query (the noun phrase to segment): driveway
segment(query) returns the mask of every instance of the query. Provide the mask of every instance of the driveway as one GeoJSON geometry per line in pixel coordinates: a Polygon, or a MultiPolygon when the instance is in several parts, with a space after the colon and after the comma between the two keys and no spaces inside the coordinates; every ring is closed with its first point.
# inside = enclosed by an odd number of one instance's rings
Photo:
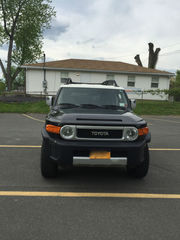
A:
{"type": "Polygon", "coordinates": [[[152,136],[152,141],[150,145],[150,153],[151,161],[149,173],[146,178],[141,180],[130,178],[126,175],[125,169],[114,169],[82,168],[60,171],[57,179],[46,180],[41,177],[40,170],[40,163],[41,129],[44,123],[44,119],[45,115],[35,114],[26,115],[18,114],[0,114],[0,239],[36,240],[57,239],[79,240],[100,239],[126,239],[130,240],[153,239],[180,239],[180,233],[180,123],[180,117],[164,116],[143,116],[148,121],[152,136]]]}

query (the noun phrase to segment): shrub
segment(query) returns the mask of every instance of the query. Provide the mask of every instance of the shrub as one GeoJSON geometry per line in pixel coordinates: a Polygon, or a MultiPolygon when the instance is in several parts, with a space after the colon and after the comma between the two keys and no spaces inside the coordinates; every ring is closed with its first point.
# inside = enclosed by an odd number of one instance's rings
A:
{"type": "Polygon", "coordinates": [[[174,97],[175,102],[176,101],[180,101],[180,87],[173,87],[175,88],[171,88],[169,91],[169,95],[174,97]]]}

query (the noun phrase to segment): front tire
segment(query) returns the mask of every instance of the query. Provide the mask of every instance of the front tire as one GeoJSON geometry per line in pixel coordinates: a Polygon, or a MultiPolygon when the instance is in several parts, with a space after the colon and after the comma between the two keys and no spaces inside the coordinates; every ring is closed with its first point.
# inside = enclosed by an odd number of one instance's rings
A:
{"type": "Polygon", "coordinates": [[[41,169],[41,173],[44,178],[55,178],[57,176],[58,172],[58,168],[57,164],[50,159],[49,154],[48,148],[43,140],[41,151],[41,166],[40,164],[41,169]]]}
{"type": "Polygon", "coordinates": [[[149,150],[148,145],[145,145],[144,149],[143,160],[140,164],[135,167],[131,168],[133,167],[127,166],[127,171],[130,176],[137,178],[142,178],[146,176],[148,172],[149,166],[149,150]]]}

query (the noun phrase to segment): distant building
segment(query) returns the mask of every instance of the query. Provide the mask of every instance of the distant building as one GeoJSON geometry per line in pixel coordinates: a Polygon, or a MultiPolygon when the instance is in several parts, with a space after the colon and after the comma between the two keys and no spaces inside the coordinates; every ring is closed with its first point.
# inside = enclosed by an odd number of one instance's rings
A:
{"type": "MultiPolygon", "coordinates": [[[[124,87],[127,91],[130,97],[138,99],[142,98],[142,94],[141,91],[145,90],[154,89],[169,89],[170,79],[174,74],[169,72],[146,68],[131,64],[121,62],[111,61],[90,60],[80,59],[66,59],[68,60],[51,61],[53,62],[40,63],[24,65],[21,67],[26,69],[26,94],[43,94],[44,92],[43,84],[44,78],[44,71],[46,72],[47,90],[48,95],[54,95],[67,78],[70,78],[74,81],[87,83],[88,82],[96,83],[100,83],[106,80],[115,80],[119,86],[124,87]]],[[[166,100],[168,96],[161,97],[157,95],[145,94],[143,96],[144,99],[149,99],[166,100]]]]}

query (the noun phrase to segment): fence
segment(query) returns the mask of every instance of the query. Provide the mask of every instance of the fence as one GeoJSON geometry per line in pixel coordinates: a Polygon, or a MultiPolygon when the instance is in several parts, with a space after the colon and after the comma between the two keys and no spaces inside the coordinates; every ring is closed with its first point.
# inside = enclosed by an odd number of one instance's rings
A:
{"type": "Polygon", "coordinates": [[[153,90],[155,91],[150,90],[134,89],[128,89],[130,88],[126,89],[125,90],[127,94],[130,99],[134,99],[149,100],[168,100],[169,98],[168,94],[164,94],[166,93],[160,90],[159,91],[153,90]]]}

